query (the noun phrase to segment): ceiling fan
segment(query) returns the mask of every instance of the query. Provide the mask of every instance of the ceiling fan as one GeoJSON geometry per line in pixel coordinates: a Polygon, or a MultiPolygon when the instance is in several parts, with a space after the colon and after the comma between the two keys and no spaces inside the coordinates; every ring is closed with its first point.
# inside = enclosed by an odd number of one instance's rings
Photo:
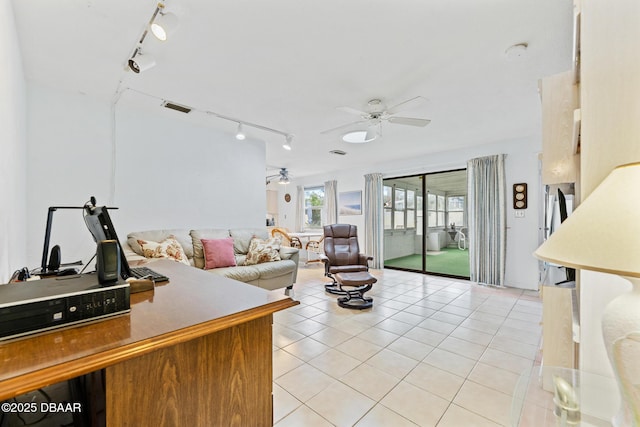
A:
{"type": "Polygon", "coordinates": [[[272,175],[266,177],[266,185],[270,184],[273,180],[275,178],[279,177],[278,179],[278,183],[281,184],[287,184],[290,182],[289,175],[287,168],[280,168],[280,170],[278,174],[272,175]]]}
{"type": "Polygon", "coordinates": [[[382,100],[378,99],[373,99],[367,102],[366,111],[364,111],[349,107],[338,107],[339,110],[360,116],[359,120],[320,132],[324,134],[332,132],[355,125],[364,125],[367,127],[366,134],[363,141],[356,142],[367,142],[374,139],[381,134],[381,124],[384,120],[389,123],[404,125],[423,127],[432,121],[428,119],[398,116],[396,114],[404,110],[421,104],[427,100],[423,96],[418,96],[397,104],[390,108],[387,108],[382,100]]]}

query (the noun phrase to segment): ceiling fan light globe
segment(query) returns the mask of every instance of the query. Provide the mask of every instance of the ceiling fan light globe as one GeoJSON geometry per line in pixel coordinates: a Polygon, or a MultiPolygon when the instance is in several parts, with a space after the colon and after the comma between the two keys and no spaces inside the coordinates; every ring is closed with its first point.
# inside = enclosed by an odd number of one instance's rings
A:
{"type": "Polygon", "coordinates": [[[378,136],[374,131],[372,136],[368,131],[361,130],[359,131],[354,131],[344,134],[342,138],[345,142],[357,144],[358,143],[365,143],[369,142],[373,140],[378,136]]]}
{"type": "Polygon", "coordinates": [[[375,126],[372,126],[368,128],[365,135],[365,142],[371,141],[378,137],[378,133],[375,126]]]}

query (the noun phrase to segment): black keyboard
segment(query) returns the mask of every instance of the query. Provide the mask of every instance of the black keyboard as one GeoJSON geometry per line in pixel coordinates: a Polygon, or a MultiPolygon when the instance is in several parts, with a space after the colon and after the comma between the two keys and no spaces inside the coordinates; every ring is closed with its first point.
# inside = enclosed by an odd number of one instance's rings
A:
{"type": "Polygon", "coordinates": [[[161,274],[147,267],[141,266],[143,267],[131,267],[130,269],[133,276],[137,278],[147,278],[151,279],[155,282],[162,282],[170,280],[168,277],[161,274]]]}

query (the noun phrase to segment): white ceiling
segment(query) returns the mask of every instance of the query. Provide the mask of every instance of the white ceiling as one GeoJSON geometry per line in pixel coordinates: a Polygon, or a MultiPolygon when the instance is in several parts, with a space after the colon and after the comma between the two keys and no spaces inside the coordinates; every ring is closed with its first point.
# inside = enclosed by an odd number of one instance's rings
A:
{"type": "Polygon", "coordinates": [[[233,133],[237,125],[201,112],[210,111],[295,135],[292,152],[282,150],[283,136],[247,127],[247,136],[267,141],[267,165],[286,167],[297,177],[354,167],[359,167],[473,145],[540,135],[539,78],[571,68],[572,0],[366,0],[281,0],[263,1],[231,0],[166,0],[166,9],[180,18],[180,27],[166,43],[148,35],[142,48],[156,57],[157,66],[138,75],[124,69],[157,4],[153,1],[108,0],[12,0],[27,78],[32,81],[111,100],[120,86],[126,95],[117,102],[137,104],[144,108],[158,108],[162,98],[196,108],[189,119],[233,133]],[[359,119],[336,108],[342,106],[364,109],[368,100],[379,97],[389,106],[419,95],[428,101],[399,115],[432,119],[426,128],[383,123],[382,137],[366,144],[347,144],[340,139],[345,130],[321,135],[322,131],[359,119]],[[526,55],[510,62],[504,53],[509,45],[528,43],[526,55]],[[328,153],[335,148],[349,153],[342,158],[328,153]]]}

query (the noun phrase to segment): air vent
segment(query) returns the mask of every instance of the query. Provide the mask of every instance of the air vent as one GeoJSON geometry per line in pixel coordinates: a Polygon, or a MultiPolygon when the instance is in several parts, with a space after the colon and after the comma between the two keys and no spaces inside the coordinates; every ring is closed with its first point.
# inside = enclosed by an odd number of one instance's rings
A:
{"type": "Polygon", "coordinates": [[[347,154],[345,151],[339,150],[331,150],[330,153],[332,154],[339,155],[343,156],[347,154]]]}
{"type": "Polygon", "coordinates": [[[175,110],[184,113],[189,113],[192,109],[189,107],[184,106],[167,101],[164,101],[162,105],[166,108],[175,110]]]}

